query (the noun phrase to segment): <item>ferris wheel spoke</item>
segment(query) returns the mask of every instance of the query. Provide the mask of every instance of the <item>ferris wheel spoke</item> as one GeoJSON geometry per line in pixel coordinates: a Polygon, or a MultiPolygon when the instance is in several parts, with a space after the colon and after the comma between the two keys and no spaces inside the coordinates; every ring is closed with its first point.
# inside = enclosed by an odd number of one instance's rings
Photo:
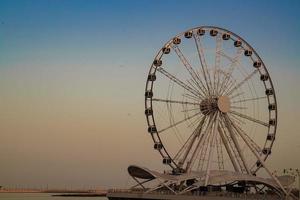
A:
{"type": "Polygon", "coordinates": [[[231,109],[236,109],[243,110],[248,109],[248,107],[244,107],[236,106],[230,106],[231,109]]]}
{"type": "Polygon", "coordinates": [[[183,156],[179,163],[179,166],[182,167],[185,162],[187,158],[190,153],[191,150],[194,145],[195,142],[197,138],[200,140],[201,140],[203,136],[202,134],[200,138],[198,137],[200,136],[202,129],[203,125],[205,122],[206,116],[203,116],[203,117],[196,128],[193,132],[193,136],[189,143],[183,156]]]}
{"type": "MultiPolygon", "coordinates": [[[[201,133],[201,137],[200,137],[196,146],[192,154],[192,155],[187,163],[186,167],[186,171],[190,171],[193,166],[195,162],[195,159],[196,155],[199,155],[201,147],[202,148],[204,148],[205,145],[203,145],[206,140],[210,137],[211,133],[211,131],[210,131],[214,122],[215,115],[213,113],[210,117],[210,118],[205,131],[202,132],[204,133],[199,132],[200,135],[201,133]]],[[[204,152],[204,154],[203,161],[204,163],[205,154],[204,152]]],[[[202,157],[200,153],[200,158],[201,160],[201,156],[202,157]]],[[[200,160],[198,161],[200,162],[200,160]]]]}
{"type": "Polygon", "coordinates": [[[222,119],[220,125],[220,126],[225,137],[225,139],[227,142],[229,146],[229,148],[233,151],[231,151],[236,164],[238,164],[239,170],[240,171],[245,171],[245,166],[244,168],[243,163],[240,156],[239,155],[238,151],[235,146],[232,139],[231,140],[230,133],[229,135],[227,128],[226,130],[224,120],[222,115],[221,114],[222,119]]]}
{"type": "MultiPolygon", "coordinates": [[[[205,158],[204,157],[205,153],[204,153],[206,149],[207,145],[208,144],[204,141],[202,145],[202,147],[201,145],[198,149],[200,150],[198,150],[199,154],[197,155],[198,161],[197,167],[197,171],[201,171],[203,170],[204,162],[205,158]]],[[[202,139],[205,140],[206,140],[206,138],[202,139]]]]}
{"type": "MultiPolygon", "coordinates": [[[[242,54],[243,50],[242,48],[238,48],[236,53],[233,59],[233,60],[228,58],[231,62],[231,63],[230,67],[227,72],[226,71],[223,79],[221,82],[221,87],[219,93],[222,94],[224,89],[227,88],[230,78],[231,77],[233,73],[235,68],[238,66],[237,63],[240,63],[240,58],[242,54]]],[[[220,52],[221,54],[221,55],[226,53],[220,52]]]]}
{"type": "Polygon", "coordinates": [[[181,62],[185,67],[194,81],[197,87],[202,91],[202,95],[205,96],[207,95],[207,91],[200,78],[186,58],[183,54],[179,47],[176,45],[172,46],[172,47],[176,53],[179,58],[181,62]]]}
{"type": "Polygon", "coordinates": [[[240,96],[244,94],[244,92],[239,92],[241,93],[238,93],[232,96],[229,97],[232,99],[233,99],[240,96]]]}
{"type": "Polygon", "coordinates": [[[208,182],[210,174],[212,159],[214,153],[215,147],[216,138],[218,122],[219,120],[219,114],[217,111],[216,115],[213,125],[212,131],[211,135],[212,134],[211,138],[209,142],[209,146],[208,161],[206,171],[205,184],[203,185],[207,186],[208,184],[208,182]]]}
{"type": "Polygon", "coordinates": [[[180,86],[194,95],[201,99],[203,98],[203,94],[202,96],[198,91],[196,91],[192,88],[176,77],[168,72],[164,69],[160,67],[158,67],[157,70],[158,71],[174,82],[180,86]]]}
{"type": "Polygon", "coordinates": [[[200,103],[189,102],[187,101],[181,101],[173,100],[165,99],[153,98],[152,101],[160,102],[171,103],[177,104],[192,105],[200,105],[200,103]]]}
{"type": "Polygon", "coordinates": [[[215,95],[218,95],[218,92],[220,80],[219,81],[220,77],[220,71],[219,73],[220,67],[221,57],[220,53],[222,50],[221,51],[222,45],[222,39],[220,35],[217,35],[216,38],[216,42],[215,55],[215,59],[214,76],[214,91],[215,95]]]}
{"type": "MultiPolygon", "coordinates": [[[[210,136],[213,121],[213,115],[212,113],[209,117],[208,123],[204,131],[203,132],[203,137],[202,141],[198,141],[198,143],[196,149],[194,150],[195,152],[197,151],[200,153],[197,153],[198,161],[197,170],[198,172],[201,168],[201,172],[203,170],[206,154],[206,153],[208,149],[208,143],[210,136]]],[[[192,167],[196,161],[195,159],[194,161],[190,160],[193,162],[190,167],[191,169],[192,167]]]]}
{"type": "Polygon", "coordinates": [[[201,135],[198,138],[198,140],[192,153],[192,155],[188,161],[187,162],[185,170],[188,171],[193,167],[195,161],[198,157],[200,152],[201,147],[204,145],[205,141],[209,134],[206,133],[208,133],[207,131],[210,125],[211,121],[211,119],[212,115],[208,116],[206,116],[206,121],[201,127],[201,132],[199,134],[201,135]],[[192,156],[193,158],[193,159],[191,158],[192,156]]]}
{"type": "Polygon", "coordinates": [[[182,96],[188,98],[190,102],[191,101],[195,101],[198,102],[199,101],[199,97],[197,97],[191,94],[187,93],[183,94],[182,95],[182,96]]]}
{"type": "MultiPolygon", "coordinates": [[[[201,127],[199,122],[199,125],[197,127],[188,138],[179,150],[174,157],[174,160],[178,160],[181,154],[183,154],[183,152],[187,147],[189,143],[190,143],[194,136],[198,134],[198,132],[196,130],[201,127]]],[[[203,116],[202,120],[205,120],[206,116],[203,116]]]]}
{"type": "Polygon", "coordinates": [[[266,96],[261,96],[263,97],[259,97],[253,98],[245,99],[237,101],[230,102],[233,103],[231,104],[238,103],[245,102],[258,100],[262,99],[266,99],[268,97],[266,96]]]}
{"type": "Polygon", "coordinates": [[[220,170],[224,170],[224,161],[223,152],[222,143],[218,129],[219,125],[219,122],[217,125],[217,132],[218,132],[215,137],[216,137],[215,141],[217,153],[217,161],[219,169],[220,170]]]}
{"type": "MultiPolygon", "coordinates": [[[[195,83],[193,79],[190,80],[186,80],[186,81],[188,84],[188,86],[189,84],[191,88],[192,88],[200,94],[201,94],[201,90],[200,92],[198,88],[196,88],[195,83]]],[[[201,96],[203,98],[204,98],[202,94],[201,96]]]]}
{"type": "Polygon", "coordinates": [[[180,159],[180,158],[184,152],[184,151],[187,147],[188,143],[189,143],[193,136],[193,135],[192,133],[189,137],[179,150],[174,157],[173,160],[177,160],[179,163],[180,159]]]}
{"type": "Polygon", "coordinates": [[[196,47],[198,54],[199,59],[200,61],[202,72],[205,82],[207,90],[209,95],[211,95],[211,90],[212,85],[210,79],[210,76],[208,72],[207,64],[206,62],[204,53],[203,49],[200,39],[201,38],[197,35],[195,35],[193,36],[195,41],[196,47]],[[209,86],[209,82],[210,80],[210,84],[211,86],[209,86]]]}
{"type": "Polygon", "coordinates": [[[189,109],[185,109],[180,112],[188,112],[192,111],[199,110],[198,106],[197,108],[189,109]]]}
{"type": "Polygon", "coordinates": [[[169,126],[158,131],[158,133],[164,132],[165,131],[178,125],[182,123],[195,117],[196,117],[196,116],[201,114],[201,112],[199,112],[197,113],[192,115],[184,119],[172,124],[169,126]]]}
{"type": "Polygon", "coordinates": [[[239,83],[227,93],[227,95],[231,95],[234,91],[241,87],[244,83],[253,77],[259,70],[257,69],[255,70],[250,74],[247,76],[239,83]]]}
{"type": "Polygon", "coordinates": [[[260,120],[254,118],[244,114],[234,111],[229,111],[229,113],[233,114],[240,117],[248,120],[259,124],[264,126],[269,127],[269,124],[260,120]]]}
{"type": "Polygon", "coordinates": [[[229,145],[229,141],[227,141],[225,134],[222,129],[219,123],[218,127],[218,131],[222,142],[229,157],[234,168],[236,172],[239,172],[240,171],[238,167],[237,161],[236,161],[232,151],[231,150],[229,145]]]}
{"type": "Polygon", "coordinates": [[[235,85],[237,81],[235,80],[229,80],[226,85],[225,87],[224,85],[224,89],[223,92],[220,94],[222,95],[226,94],[230,89],[231,88],[235,85]]]}
{"type": "Polygon", "coordinates": [[[240,60],[243,50],[242,48],[239,48],[236,53],[234,57],[231,57],[224,52],[225,51],[220,51],[219,54],[223,57],[227,59],[231,62],[231,66],[228,72],[231,72],[235,69],[234,68],[238,66],[237,64],[241,65],[240,60]]]}
{"type": "Polygon", "coordinates": [[[242,164],[243,162],[243,167],[244,167],[248,174],[250,174],[250,171],[246,162],[246,161],[245,157],[243,153],[236,137],[236,135],[233,130],[232,123],[229,118],[227,114],[225,114],[224,116],[223,114],[223,119],[225,124],[225,128],[226,127],[233,142],[235,147],[236,148],[240,158],[241,158],[242,164]]]}
{"type": "Polygon", "coordinates": [[[239,117],[234,115],[230,115],[231,118],[230,119],[237,123],[241,125],[242,124],[247,124],[242,120],[243,119],[239,117]]]}
{"type": "MultiPolygon", "coordinates": [[[[187,127],[191,128],[190,127],[192,128],[197,124],[200,122],[201,118],[202,117],[196,117],[196,119],[195,117],[191,123],[190,121],[190,123],[187,127]]],[[[187,114],[187,116],[188,116],[188,115],[187,114]]]]}
{"type": "Polygon", "coordinates": [[[247,134],[246,133],[242,128],[235,124],[233,126],[236,131],[239,132],[240,136],[242,133],[248,141],[255,149],[258,153],[261,153],[262,151],[260,147],[255,141],[251,139],[251,137],[247,134]]]}

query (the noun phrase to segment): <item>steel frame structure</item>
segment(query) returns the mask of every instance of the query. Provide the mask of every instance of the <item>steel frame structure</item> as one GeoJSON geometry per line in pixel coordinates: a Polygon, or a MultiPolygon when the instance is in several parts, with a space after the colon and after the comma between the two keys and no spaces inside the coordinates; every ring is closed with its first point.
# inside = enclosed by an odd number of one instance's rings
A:
{"type": "Polygon", "coordinates": [[[129,190],[113,190],[108,192],[108,198],[112,200],[129,199],[233,199],[257,198],[270,199],[296,199],[295,195],[291,194],[291,185],[296,179],[291,176],[277,176],[272,173],[265,162],[271,153],[276,134],[278,113],[275,91],[270,75],[264,63],[252,46],[246,42],[243,38],[228,30],[213,26],[200,26],[181,33],[172,38],[160,49],[155,57],[148,74],[145,91],[145,113],[148,126],[148,131],[154,141],[154,149],[158,151],[163,159],[163,164],[169,165],[172,170],[162,173],[133,165],[128,167],[129,175],[138,183],[129,190]],[[192,45],[196,52],[196,56],[199,64],[195,66],[190,58],[181,46],[188,40],[192,41],[192,45]],[[176,73],[170,70],[168,59],[168,54],[172,54],[176,57],[185,73],[176,73]],[[169,140],[165,132],[172,132],[182,143],[173,153],[166,144],[169,140]],[[265,101],[264,120],[253,113],[249,112],[251,106],[255,108],[255,102],[265,101]],[[169,87],[165,93],[167,97],[160,96],[160,89],[159,80],[165,80],[169,81],[169,87]],[[205,37],[210,37],[210,44],[213,44],[213,56],[207,54],[209,50],[205,45],[205,37]],[[166,124],[160,123],[159,112],[163,107],[168,119],[166,124]],[[251,129],[245,128],[249,123],[261,128],[253,130],[257,134],[253,137],[250,133],[251,129]],[[270,177],[268,178],[256,176],[262,167],[270,177]],[[224,44],[232,44],[235,53],[231,56],[224,44]],[[256,139],[258,132],[264,136],[264,141],[258,143],[256,139]],[[247,70],[239,69],[244,67],[242,59],[243,55],[247,60],[247,70]],[[257,95],[255,88],[259,86],[263,91],[263,95],[257,95]],[[179,136],[180,130],[184,130],[185,138],[179,136]],[[180,111],[174,109],[175,105],[183,107],[180,111]],[[241,77],[237,78],[236,70],[240,70],[241,77]],[[158,182],[148,188],[147,184],[155,182],[158,182]],[[258,81],[257,85],[253,84],[255,76],[258,81]],[[255,95],[245,97],[245,93],[250,93],[255,95]],[[251,156],[254,158],[254,162],[247,158],[251,156]],[[178,118],[179,111],[184,117],[178,118]],[[185,125],[185,129],[178,128],[185,125]],[[228,64],[223,64],[225,59],[228,64]],[[174,85],[181,89],[175,89],[174,85]]]}
{"type": "Polygon", "coordinates": [[[154,142],[154,147],[162,155],[163,163],[170,166],[173,174],[189,173],[194,170],[199,171],[205,171],[206,175],[204,186],[208,184],[212,162],[213,155],[217,154],[219,170],[224,170],[224,153],[228,156],[235,172],[242,173],[255,176],[260,168],[264,168],[284,192],[286,191],[281,184],[266,166],[265,162],[270,154],[275,138],[277,127],[277,104],[275,92],[271,78],[266,66],[252,46],[241,37],[230,31],[216,26],[201,26],[187,30],[177,35],[164,44],[155,57],[148,74],[145,91],[145,113],[149,132],[154,142]],[[171,155],[168,151],[161,136],[164,132],[182,125],[187,122],[194,127],[189,136],[175,155],[171,155]],[[154,102],[171,107],[176,104],[181,104],[185,109],[186,114],[183,119],[175,121],[171,110],[169,111],[170,123],[167,127],[157,127],[154,102]],[[184,100],[163,98],[156,96],[154,86],[158,76],[162,79],[166,79],[185,91],[180,95],[188,97],[184,100]],[[262,120],[236,110],[247,110],[247,107],[237,107],[234,103],[262,101],[267,100],[268,120],[262,120]],[[256,76],[260,76],[261,85],[265,91],[265,95],[236,100],[245,92],[239,90],[256,76]],[[174,53],[189,76],[184,79],[180,78],[168,71],[164,64],[164,59],[168,59],[170,52],[174,53]],[[259,126],[265,127],[265,141],[263,146],[256,143],[243,128],[242,123],[253,123],[259,126]],[[181,48],[181,44],[188,40],[193,40],[198,57],[200,66],[193,66],[181,48]],[[238,81],[232,77],[236,69],[240,67],[240,60],[242,56],[248,58],[252,68],[251,73],[245,73],[244,77],[238,81]],[[204,37],[215,38],[214,65],[208,65],[206,51],[203,45],[204,37]],[[224,42],[231,43],[236,50],[235,56],[229,56],[222,47],[224,42]],[[249,163],[244,154],[241,141],[256,159],[256,163],[249,163]],[[222,58],[230,61],[229,69],[223,69],[222,58]],[[199,166],[195,169],[196,161],[199,166]]]}
{"type": "MultiPolygon", "coordinates": [[[[168,164],[174,171],[185,172],[189,171],[194,158],[187,160],[187,154],[196,154],[199,150],[203,153],[210,154],[212,150],[216,149],[220,150],[219,146],[223,145],[230,158],[235,171],[245,172],[249,174],[254,174],[263,166],[261,162],[266,160],[270,154],[275,138],[277,126],[277,105],[275,92],[271,78],[267,69],[262,60],[256,52],[244,39],[232,32],[222,28],[210,26],[203,26],[191,29],[177,35],[166,43],[156,56],[153,63],[150,68],[146,84],[145,95],[145,112],[148,125],[148,129],[154,142],[160,148],[156,148],[163,158],[165,164],[168,164]],[[198,122],[198,126],[192,131],[192,135],[186,143],[184,155],[186,155],[177,163],[165,147],[160,135],[163,132],[194,118],[201,118],[198,122]],[[153,102],[171,105],[176,104],[199,106],[198,112],[188,116],[181,120],[171,123],[166,127],[156,127],[155,110],[153,102]],[[185,95],[191,96],[188,101],[173,100],[156,97],[154,87],[157,74],[164,77],[185,90],[185,95]],[[244,109],[231,104],[240,102],[257,101],[267,98],[269,110],[269,119],[265,121],[260,120],[248,115],[236,111],[235,108],[244,109]],[[238,89],[257,74],[261,75],[261,80],[266,92],[264,96],[236,101],[234,97],[239,96],[238,89]],[[171,51],[174,51],[190,76],[185,80],[181,80],[166,70],[162,61],[164,56],[171,51]],[[257,145],[242,129],[237,122],[242,120],[258,124],[267,128],[266,133],[266,140],[264,146],[257,145]],[[193,68],[187,58],[180,49],[180,44],[184,37],[188,39],[194,39],[195,44],[201,65],[201,68],[193,68]],[[231,80],[231,76],[237,65],[241,52],[253,62],[253,70],[238,83],[231,80]],[[246,139],[250,145],[255,147],[256,152],[260,155],[255,164],[246,162],[240,146],[236,138],[242,132],[246,135],[246,139]],[[216,37],[215,64],[210,70],[206,62],[205,51],[201,43],[203,37],[216,37]],[[222,42],[232,42],[237,49],[235,57],[228,56],[222,48],[222,42]],[[224,56],[232,62],[232,66],[226,71],[221,69],[220,60],[224,56]],[[195,152],[191,152],[193,144],[199,147],[195,152]],[[205,145],[201,144],[209,142],[208,151],[203,149],[205,145]],[[222,106],[228,107],[228,102],[224,102],[229,101],[230,107],[222,111],[222,106]],[[220,101],[220,97],[226,99],[225,101],[220,101]],[[201,131],[197,131],[201,123],[201,131]],[[198,138],[203,138],[196,144],[198,138]],[[217,137],[211,136],[216,134],[217,131],[217,137]],[[226,75],[221,76],[222,73],[226,75]],[[215,140],[219,141],[217,144],[215,140]]],[[[193,111],[198,108],[193,107],[193,111]]]]}

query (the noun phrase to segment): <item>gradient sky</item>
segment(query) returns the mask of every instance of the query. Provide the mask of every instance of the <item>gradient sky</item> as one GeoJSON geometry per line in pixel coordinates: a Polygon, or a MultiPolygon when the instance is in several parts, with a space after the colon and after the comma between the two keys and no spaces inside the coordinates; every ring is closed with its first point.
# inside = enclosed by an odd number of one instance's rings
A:
{"type": "Polygon", "coordinates": [[[254,47],[267,65],[275,85],[279,107],[279,122],[277,137],[272,156],[268,162],[272,170],[281,170],[285,167],[300,167],[299,152],[300,154],[300,94],[299,90],[300,84],[300,40],[300,2],[295,0],[285,1],[152,1],[148,0],[108,1],[28,0],[0,0],[0,180],[0,184],[9,187],[82,187],[97,187],[128,186],[127,165],[137,164],[158,170],[162,169],[161,158],[152,148],[152,141],[146,131],[146,122],[144,116],[144,89],[147,72],[155,54],[167,40],[176,34],[192,27],[203,25],[213,25],[226,28],[240,35],[254,47]]]}

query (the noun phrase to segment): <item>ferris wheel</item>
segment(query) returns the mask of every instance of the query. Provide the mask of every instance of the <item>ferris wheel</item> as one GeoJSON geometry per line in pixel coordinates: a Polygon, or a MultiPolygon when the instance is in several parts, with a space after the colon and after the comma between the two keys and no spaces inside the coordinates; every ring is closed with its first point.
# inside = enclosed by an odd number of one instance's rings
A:
{"type": "Polygon", "coordinates": [[[210,170],[231,170],[241,173],[255,175],[261,167],[264,167],[264,161],[269,157],[275,139],[277,123],[277,106],[275,92],[270,75],[267,68],[258,54],[245,40],[236,34],[223,28],[208,26],[201,26],[183,32],[170,39],[158,52],[150,68],[146,83],[145,96],[145,111],[148,127],[148,131],[154,142],[154,149],[161,154],[163,164],[170,165],[173,174],[187,173],[196,171],[209,173],[210,170]]]}

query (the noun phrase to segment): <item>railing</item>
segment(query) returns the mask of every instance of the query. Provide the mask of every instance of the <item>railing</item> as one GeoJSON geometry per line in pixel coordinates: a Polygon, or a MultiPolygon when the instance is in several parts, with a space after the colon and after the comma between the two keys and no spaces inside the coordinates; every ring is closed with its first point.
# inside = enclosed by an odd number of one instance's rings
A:
{"type": "Polygon", "coordinates": [[[212,191],[214,192],[208,192],[198,191],[181,194],[174,194],[172,191],[168,190],[159,190],[153,191],[146,193],[147,189],[112,189],[108,190],[108,193],[119,193],[138,194],[143,194],[141,193],[148,194],[167,195],[174,195],[193,196],[204,196],[223,197],[238,198],[253,199],[262,200],[260,199],[270,200],[279,199],[278,196],[269,194],[263,194],[243,193],[238,193],[223,191],[218,192],[212,191]]]}

